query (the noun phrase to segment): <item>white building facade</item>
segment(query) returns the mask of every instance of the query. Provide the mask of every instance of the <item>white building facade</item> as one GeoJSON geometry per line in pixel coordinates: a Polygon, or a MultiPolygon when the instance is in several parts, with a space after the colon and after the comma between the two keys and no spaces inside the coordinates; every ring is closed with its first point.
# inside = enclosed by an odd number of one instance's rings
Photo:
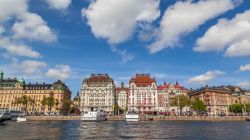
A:
{"type": "Polygon", "coordinates": [[[131,110],[133,109],[141,114],[153,114],[157,113],[158,109],[158,104],[157,87],[156,82],[154,78],[151,78],[149,74],[136,74],[136,76],[131,78],[129,82],[129,89],[130,91],[128,95],[128,109],[131,110]]]}
{"type": "Polygon", "coordinates": [[[121,87],[116,88],[116,97],[117,103],[119,108],[125,111],[128,109],[127,102],[129,90],[129,88],[124,87],[124,83],[122,81],[121,87]]]}
{"type": "Polygon", "coordinates": [[[94,109],[101,109],[105,111],[109,114],[112,114],[115,102],[115,85],[113,79],[106,74],[91,74],[91,76],[83,81],[81,88],[80,100],[81,98],[80,108],[82,112],[90,111],[94,109]]]}

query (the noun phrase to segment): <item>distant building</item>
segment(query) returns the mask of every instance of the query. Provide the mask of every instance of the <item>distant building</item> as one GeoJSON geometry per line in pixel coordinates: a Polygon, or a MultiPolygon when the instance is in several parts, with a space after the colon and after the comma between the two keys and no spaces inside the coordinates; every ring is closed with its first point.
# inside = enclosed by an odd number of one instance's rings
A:
{"type": "Polygon", "coordinates": [[[158,110],[158,102],[157,87],[156,82],[154,78],[151,78],[149,74],[136,74],[136,76],[131,78],[129,82],[129,89],[130,91],[128,95],[128,109],[131,110],[133,109],[141,113],[145,114],[156,113],[158,110]]]}
{"type": "Polygon", "coordinates": [[[224,86],[214,87],[210,87],[206,86],[206,87],[201,88],[190,92],[189,94],[192,100],[193,100],[196,98],[198,98],[203,101],[209,114],[212,115],[229,114],[228,110],[229,106],[231,103],[232,95],[230,90],[224,86]]]}
{"type": "Polygon", "coordinates": [[[80,108],[80,96],[78,91],[77,94],[73,99],[73,105],[77,107],[78,108],[80,108]]]}
{"type": "Polygon", "coordinates": [[[129,90],[129,88],[125,87],[123,81],[121,84],[121,87],[117,87],[116,90],[116,99],[118,107],[123,110],[126,111],[128,107],[127,106],[127,101],[129,90]]]}
{"type": "Polygon", "coordinates": [[[17,78],[12,79],[8,78],[9,79],[4,79],[4,74],[2,71],[0,74],[0,108],[8,108],[14,110],[20,110],[25,109],[23,105],[17,103],[17,99],[23,97],[21,96],[25,96],[29,99],[34,101],[32,102],[28,102],[27,107],[27,111],[30,112],[48,112],[48,106],[43,106],[41,102],[44,98],[51,96],[53,96],[58,105],[53,107],[51,111],[54,112],[60,112],[60,111],[63,107],[63,102],[66,100],[70,100],[71,96],[71,92],[67,86],[61,81],[58,81],[51,84],[44,84],[46,83],[41,84],[35,83],[37,84],[26,84],[24,80],[23,79],[19,80],[15,79],[17,78]]]}
{"type": "Polygon", "coordinates": [[[81,89],[80,97],[81,101],[80,106],[82,112],[86,111],[90,111],[92,109],[101,109],[105,111],[110,114],[114,111],[113,110],[115,102],[115,87],[114,80],[106,74],[91,74],[91,76],[90,77],[85,79],[82,84],[81,89]]]}
{"type": "MultiPolygon", "coordinates": [[[[176,114],[180,112],[179,108],[176,106],[172,106],[172,104],[174,97],[179,95],[183,95],[187,96],[187,94],[188,90],[185,87],[181,86],[176,80],[176,82],[175,84],[169,83],[168,85],[165,81],[163,85],[158,86],[157,90],[158,92],[158,99],[159,105],[158,103],[159,108],[159,112],[169,112],[174,113],[176,114]]],[[[183,113],[184,112],[189,110],[189,107],[184,107],[183,109],[183,113]]]]}

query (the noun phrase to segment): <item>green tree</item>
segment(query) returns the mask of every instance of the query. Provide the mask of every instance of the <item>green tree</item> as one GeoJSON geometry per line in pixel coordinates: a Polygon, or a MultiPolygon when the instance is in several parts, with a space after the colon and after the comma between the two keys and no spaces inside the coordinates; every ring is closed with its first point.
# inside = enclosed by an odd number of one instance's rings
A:
{"type": "Polygon", "coordinates": [[[24,107],[25,112],[27,109],[27,108],[29,101],[27,96],[25,95],[22,96],[16,99],[15,103],[18,104],[20,104],[23,109],[24,107]]]}
{"type": "Polygon", "coordinates": [[[180,112],[182,115],[182,111],[183,107],[188,106],[190,106],[191,102],[189,98],[190,97],[188,97],[184,95],[177,95],[179,96],[175,96],[172,102],[172,106],[176,106],[180,107],[180,112]]]}
{"type": "Polygon", "coordinates": [[[248,103],[244,106],[246,107],[246,112],[250,112],[250,103],[248,103]]]}
{"type": "Polygon", "coordinates": [[[28,100],[29,103],[32,108],[32,111],[34,111],[33,108],[34,110],[35,101],[36,100],[29,97],[28,100]]]}
{"type": "Polygon", "coordinates": [[[206,111],[206,107],[203,101],[198,98],[196,98],[192,103],[192,108],[196,111],[206,111]]]}
{"type": "Polygon", "coordinates": [[[45,96],[41,102],[43,111],[45,110],[45,106],[47,105],[47,98],[45,96]]]}
{"type": "Polygon", "coordinates": [[[233,104],[229,106],[229,112],[236,113],[242,113],[242,110],[244,106],[241,104],[233,104]]]}
{"type": "Polygon", "coordinates": [[[64,114],[69,114],[70,112],[71,106],[73,102],[71,100],[67,99],[63,99],[62,104],[61,112],[64,114]]]}
{"type": "Polygon", "coordinates": [[[52,109],[55,104],[55,98],[53,96],[49,96],[48,98],[47,96],[47,100],[46,98],[48,107],[48,109],[50,113],[52,109]]]}

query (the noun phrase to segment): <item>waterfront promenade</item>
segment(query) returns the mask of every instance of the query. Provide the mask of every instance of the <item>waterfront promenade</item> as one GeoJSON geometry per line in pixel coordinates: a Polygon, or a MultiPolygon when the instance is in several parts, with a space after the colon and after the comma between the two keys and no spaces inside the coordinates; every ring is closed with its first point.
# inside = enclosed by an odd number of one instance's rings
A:
{"type": "MultiPolygon", "coordinates": [[[[245,121],[247,117],[245,116],[226,116],[222,117],[216,116],[152,116],[148,117],[144,116],[145,117],[141,116],[140,119],[142,121],[180,121],[245,121]]],[[[80,116],[28,116],[28,120],[36,121],[40,121],[45,120],[43,121],[62,120],[80,120],[80,116]]],[[[111,121],[121,121],[125,120],[125,116],[108,116],[108,120],[111,121]]]]}

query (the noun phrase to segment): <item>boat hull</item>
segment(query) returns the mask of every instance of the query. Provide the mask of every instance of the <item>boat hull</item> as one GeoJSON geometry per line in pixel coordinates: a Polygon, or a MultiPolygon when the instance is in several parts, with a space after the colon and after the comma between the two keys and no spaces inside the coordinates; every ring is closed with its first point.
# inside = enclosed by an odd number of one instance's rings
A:
{"type": "Polygon", "coordinates": [[[131,122],[138,122],[139,120],[139,115],[126,115],[126,121],[131,122]]]}
{"type": "Polygon", "coordinates": [[[83,117],[82,116],[81,121],[88,122],[93,122],[106,121],[107,119],[108,118],[104,118],[90,117],[83,117]]]}
{"type": "Polygon", "coordinates": [[[27,120],[26,116],[25,118],[21,118],[17,117],[17,122],[26,122],[27,120]]]}

